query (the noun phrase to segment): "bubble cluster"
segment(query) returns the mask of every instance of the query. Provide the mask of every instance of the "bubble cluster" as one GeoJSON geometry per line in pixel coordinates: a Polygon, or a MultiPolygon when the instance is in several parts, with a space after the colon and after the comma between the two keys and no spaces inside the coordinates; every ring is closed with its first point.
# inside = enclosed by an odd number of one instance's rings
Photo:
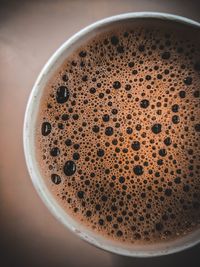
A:
{"type": "Polygon", "coordinates": [[[143,243],[167,241],[186,234],[199,226],[200,220],[200,61],[199,44],[170,31],[163,30],[138,28],[133,30],[129,27],[124,27],[101,33],[78,49],[66,60],[50,81],[46,88],[42,99],[38,116],[36,139],[36,146],[38,158],[42,173],[49,188],[63,208],[77,220],[102,235],[120,242],[135,243],[143,243]]]}

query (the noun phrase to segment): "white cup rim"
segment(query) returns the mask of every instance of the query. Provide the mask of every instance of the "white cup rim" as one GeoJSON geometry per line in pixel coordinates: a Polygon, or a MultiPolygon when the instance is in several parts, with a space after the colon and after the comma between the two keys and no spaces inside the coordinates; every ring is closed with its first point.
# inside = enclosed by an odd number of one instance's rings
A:
{"type": "Polygon", "coordinates": [[[135,12],[131,13],[127,13],[114,16],[103,19],[96,22],[83,29],[74,35],[61,45],[51,57],[45,65],[39,75],[34,85],[29,98],[25,114],[24,122],[23,137],[24,152],[27,166],[31,179],[36,190],[41,198],[53,215],[69,229],[83,239],[96,246],[105,250],[121,255],[137,257],[148,257],[165,255],[177,252],[193,246],[200,242],[200,229],[187,236],[182,238],[180,242],[169,242],[158,248],[156,246],[148,247],[145,249],[141,246],[129,248],[123,248],[118,244],[114,244],[103,237],[97,235],[70,217],[56,202],[48,191],[37,167],[36,160],[33,151],[33,132],[34,118],[36,115],[36,106],[39,95],[42,90],[42,83],[47,77],[50,69],[59,59],[65,51],[82,37],[101,26],[105,26],[111,23],[131,18],[131,19],[138,18],[154,18],[176,22],[200,28],[200,23],[183,17],[166,13],[152,12],[135,12]]]}

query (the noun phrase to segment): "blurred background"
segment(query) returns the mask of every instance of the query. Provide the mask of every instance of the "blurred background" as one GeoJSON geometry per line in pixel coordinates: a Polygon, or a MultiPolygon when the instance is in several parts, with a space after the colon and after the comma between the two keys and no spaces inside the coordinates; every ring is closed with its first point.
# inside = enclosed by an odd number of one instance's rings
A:
{"type": "Polygon", "coordinates": [[[86,243],[75,236],[62,226],[49,212],[36,193],[29,178],[24,159],[22,143],[22,128],[25,109],[29,94],[36,78],[44,64],[56,49],[68,38],[79,30],[93,22],[105,17],[126,12],[141,11],[159,11],[182,15],[200,22],[200,2],[191,0],[137,0],[38,0],[9,0],[0,0],[0,267],[38,267],[42,266],[55,267],[74,267],[78,266],[113,267],[132,266],[143,267],[188,266],[192,267],[200,266],[200,246],[173,255],[155,258],[142,259],[123,257],[105,252],[86,243]]]}

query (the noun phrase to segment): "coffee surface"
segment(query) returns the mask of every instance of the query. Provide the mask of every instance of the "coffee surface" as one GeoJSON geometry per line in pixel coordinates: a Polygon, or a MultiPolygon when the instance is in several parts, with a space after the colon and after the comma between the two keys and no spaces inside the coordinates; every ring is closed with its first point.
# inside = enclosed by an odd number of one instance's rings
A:
{"type": "Polygon", "coordinates": [[[71,216],[92,230],[117,242],[136,243],[164,242],[183,236],[197,228],[200,222],[200,58],[199,43],[176,32],[152,28],[133,28],[124,26],[111,29],[106,32],[97,34],[94,38],[86,42],[68,58],[50,80],[42,97],[38,115],[35,141],[39,167],[49,189],[60,204],[71,216]]]}

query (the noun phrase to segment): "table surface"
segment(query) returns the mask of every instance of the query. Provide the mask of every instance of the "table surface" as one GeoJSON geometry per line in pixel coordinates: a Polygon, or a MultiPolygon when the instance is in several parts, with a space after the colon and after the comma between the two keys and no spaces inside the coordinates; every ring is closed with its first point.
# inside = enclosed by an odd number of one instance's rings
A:
{"type": "Polygon", "coordinates": [[[180,0],[175,1],[139,0],[109,1],[87,0],[83,1],[79,0],[72,1],[59,0],[55,1],[51,0],[34,1],[0,0],[0,124],[1,135],[0,142],[0,237],[0,266],[4,267],[45,266],[51,267],[76,266],[103,266],[108,267],[137,266],[141,267],[150,266],[188,266],[192,267],[200,265],[200,245],[183,252],[163,257],[142,259],[118,256],[98,249],[83,241],[70,232],[51,215],[38,196],[33,187],[26,168],[23,152],[22,137],[23,118],[28,97],[35,80],[42,67],[55,50],[69,37],[85,26],[97,20],[111,15],[134,11],[156,11],[172,13],[185,16],[200,22],[200,3],[192,0],[188,1],[180,0]]]}

